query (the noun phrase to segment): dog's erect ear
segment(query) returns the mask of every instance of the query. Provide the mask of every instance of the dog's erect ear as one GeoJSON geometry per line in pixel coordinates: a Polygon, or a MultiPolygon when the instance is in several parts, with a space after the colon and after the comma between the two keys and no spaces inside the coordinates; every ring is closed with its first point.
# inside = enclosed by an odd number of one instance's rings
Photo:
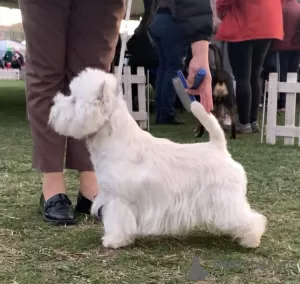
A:
{"type": "MultiPolygon", "coordinates": [[[[99,97],[100,100],[106,100],[110,97],[116,96],[117,90],[117,81],[115,76],[111,74],[106,74],[106,77],[103,83],[100,88],[99,97]]],[[[111,97],[110,100],[112,99],[111,97]]]]}
{"type": "Polygon", "coordinates": [[[102,83],[99,89],[98,98],[98,105],[102,114],[104,120],[107,120],[108,118],[111,114],[113,110],[113,102],[115,101],[116,97],[117,85],[117,81],[114,75],[110,74],[106,74],[105,79],[102,83]]]}

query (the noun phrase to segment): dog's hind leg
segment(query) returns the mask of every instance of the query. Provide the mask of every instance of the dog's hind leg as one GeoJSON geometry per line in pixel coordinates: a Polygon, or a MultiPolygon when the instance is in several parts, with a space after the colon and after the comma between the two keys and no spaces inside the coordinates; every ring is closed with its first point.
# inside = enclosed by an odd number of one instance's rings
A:
{"type": "Polygon", "coordinates": [[[265,216],[259,213],[254,211],[250,213],[251,209],[249,207],[250,211],[248,212],[242,212],[234,214],[235,216],[230,217],[231,213],[225,216],[226,213],[224,212],[223,220],[219,219],[220,220],[214,220],[212,229],[216,230],[226,235],[230,235],[234,240],[238,240],[240,245],[246,248],[256,248],[260,246],[261,238],[265,231],[266,230],[267,220],[265,216]],[[233,220],[229,219],[233,218],[233,220]]]}
{"type": "Polygon", "coordinates": [[[239,205],[239,210],[234,209],[232,203],[223,213],[223,220],[220,222],[216,221],[216,227],[220,229],[223,233],[231,235],[233,238],[238,240],[240,245],[247,248],[255,248],[259,247],[262,236],[266,230],[267,220],[265,216],[255,211],[250,208],[249,204],[245,203],[243,210],[239,205]]]}
{"type": "Polygon", "coordinates": [[[267,221],[266,217],[252,209],[251,208],[245,196],[244,188],[235,189],[234,184],[229,184],[228,189],[222,190],[210,188],[210,191],[215,193],[212,195],[208,195],[206,199],[202,198],[201,202],[202,220],[208,224],[209,229],[213,232],[218,231],[223,234],[232,236],[233,239],[238,240],[241,246],[249,248],[255,248],[259,246],[261,238],[266,229],[267,221]]]}
{"type": "Polygon", "coordinates": [[[253,210],[250,211],[252,211],[247,217],[248,222],[244,230],[241,230],[241,232],[237,231],[237,233],[241,235],[238,237],[240,245],[247,248],[254,248],[259,247],[261,239],[261,237],[265,231],[266,230],[267,220],[265,216],[253,210]]]}
{"type": "Polygon", "coordinates": [[[122,247],[129,245],[134,242],[135,237],[137,232],[137,227],[135,214],[129,204],[124,201],[120,199],[113,199],[104,205],[103,211],[104,235],[102,239],[102,243],[104,247],[116,249],[122,247]]]}

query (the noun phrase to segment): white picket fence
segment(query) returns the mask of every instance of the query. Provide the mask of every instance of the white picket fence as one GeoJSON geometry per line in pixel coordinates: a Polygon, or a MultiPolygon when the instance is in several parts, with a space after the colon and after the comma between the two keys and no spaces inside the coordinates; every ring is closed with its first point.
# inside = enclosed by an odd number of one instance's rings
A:
{"type": "Polygon", "coordinates": [[[17,69],[0,69],[0,80],[20,80],[20,71],[17,69]]]}
{"type": "MultiPolygon", "coordinates": [[[[137,67],[137,74],[131,74],[131,70],[130,66],[124,66],[123,69],[122,82],[124,93],[124,98],[128,106],[130,112],[133,117],[137,122],[142,129],[148,129],[148,123],[149,119],[147,111],[146,94],[146,84],[147,82],[144,67],[137,67]],[[137,84],[138,92],[138,111],[133,111],[132,85],[133,84],[137,84]]],[[[118,67],[115,67],[115,74],[117,74],[118,67]]]]}
{"type": "Polygon", "coordinates": [[[294,142],[295,138],[298,138],[298,144],[300,147],[300,129],[299,120],[296,126],[297,106],[297,96],[300,92],[300,84],[297,80],[297,73],[289,73],[287,76],[287,82],[278,82],[278,73],[271,73],[269,77],[268,88],[268,101],[267,114],[266,137],[266,143],[271,144],[276,144],[276,137],[284,137],[284,145],[294,145],[295,141],[294,142]],[[282,93],[282,92],[286,93],[286,98],[285,125],[281,126],[277,125],[277,109],[278,93],[282,93]]]}
{"type": "MultiPolygon", "coordinates": [[[[147,81],[144,68],[139,66],[137,69],[137,74],[131,74],[131,70],[130,66],[124,66],[123,68],[122,83],[124,92],[124,96],[126,103],[127,101],[128,108],[133,117],[137,122],[142,129],[149,129],[149,119],[147,110],[146,95],[146,85],[147,81]],[[138,111],[133,111],[132,85],[133,84],[137,84],[138,92],[138,111]]],[[[21,75],[19,70],[13,69],[6,70],[0,70],[0,80],[21,80],[20,76],[24,77],[23,72],[21,75]]],[[[117,73],[118,67],[115,68],[115,73],[117,73]]]]}

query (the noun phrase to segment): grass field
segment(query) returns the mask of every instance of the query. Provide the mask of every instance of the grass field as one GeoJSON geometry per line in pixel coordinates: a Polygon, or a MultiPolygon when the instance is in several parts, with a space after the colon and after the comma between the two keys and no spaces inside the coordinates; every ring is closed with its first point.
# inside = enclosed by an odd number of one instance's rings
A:
{"type": "MultiPolygon", "coordinates": [[[[29,128],[25,116],[24,87],[22,82],[0,82],[0,284],[98,284],[102,283],[106,284],[126,283],[130,284],[187,283],[265,284],[270,283],[300,283],[300,171],[299,148],[292,147],[260,145],[259,135],[241,136],[237,141],[229,141],[229,148],[234,158],[242,163],[247,171],[249,180],[248,195],[252,206],[265,214],[269,221],[268,231],[263,238],[261,247],[255,250],[243,249],[226,237],[218,237],[199,230],[192,232],[188,236],[139,239],[134,246],[116,251],[103,249],[100,244],[102,226],[91,218],[82,215],[78,225],[70,227],[53,227],[44,223],[38,210],[38,202],[41,190],[40,176],[31,168],[31,154],[32,146],[29,128]],[[187,280],[194,257],[198,257],[202,267],[210,273],[203,282],[187,280]],[[269,261],[269,265],[263,269],[258,267],[269,261]]],[[[183,118],[189,123],[185,126],[153,126],[151,130],[155,136],[170,138],[179,142],[190,142],[197,141],[192,137],[193,119],[184,113],[183,118]]],[[[75,172],[67,172],[67,179],[70,195],[74,203],[78,185],[75,172]]]]}

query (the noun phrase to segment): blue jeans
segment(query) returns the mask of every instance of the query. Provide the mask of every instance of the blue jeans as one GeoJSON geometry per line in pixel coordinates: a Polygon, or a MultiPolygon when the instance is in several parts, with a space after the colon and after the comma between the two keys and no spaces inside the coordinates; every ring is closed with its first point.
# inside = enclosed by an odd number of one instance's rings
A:
{"type": "Polygon", "coordinates": [[[185,54],[185,43],[183,35],[175,21],[171,15],[167,13],[157,13],[155,16],[150,26],[149,31],[158,51],[159,59],[159,66],[156,79],[156,122],[160,123],[174,120],[175,116],[175,108],[176,92],[174,88],[172,80],[176,75],[176,71],[182,69],[182,61],[185,54]]]}

